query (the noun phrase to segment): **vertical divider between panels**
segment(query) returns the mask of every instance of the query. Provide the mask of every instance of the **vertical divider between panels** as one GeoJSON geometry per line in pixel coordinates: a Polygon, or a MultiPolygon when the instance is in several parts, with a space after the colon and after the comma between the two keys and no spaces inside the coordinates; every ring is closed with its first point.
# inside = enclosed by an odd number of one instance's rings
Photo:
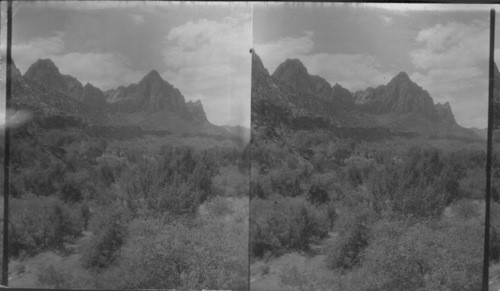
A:
{"type": "MultiPolygon", "coordinates": [[[[3,229],[3,249],[2,272],[2,285],[8,286],[8,274],[9,252],[9,234],[8,230],[9,220],[9,164],[10,142],[9,134],[10,134],[8,125],[5,122],[5,135],[4,142],[5,140],[4,155],[4,206],[3,229]]],[[[12,0],[7,1],[7,27],[6,58],[7,62],[6,71],[6,112],[10,108],[11,92],[11,68],[12,64],[11,53],[12,29],[12,0]]]]}
{"type": "Polygon", "coordinates": [[[495,10],[491,8],[490,15],[490,39],[489,62],[489,75],[488,108],[488,119],[487,142],[486,180],[485,210],[485,221],[484,244],[483,271],[482,290],[487,291],[489,286],[489,247],[490,213],[491,185],[492,152],[492,135],[493,127],[494,89],[494,47],[495,25],[495,10]]]}

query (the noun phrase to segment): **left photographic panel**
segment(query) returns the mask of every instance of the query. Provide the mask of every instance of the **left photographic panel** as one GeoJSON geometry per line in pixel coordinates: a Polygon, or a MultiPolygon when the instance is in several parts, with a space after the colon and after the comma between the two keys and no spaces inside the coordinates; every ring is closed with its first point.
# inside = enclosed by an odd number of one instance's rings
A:
{"type": "Polygon", "coordinates": [[[16,121],[10,129],[10,167],[9,287],[111,289],[248,289],[248,220],[251,57],[251,5],[242,3],[183,3],[91,1],[18,2],[13,1],[12,39],[11,110],[16,121]]]}

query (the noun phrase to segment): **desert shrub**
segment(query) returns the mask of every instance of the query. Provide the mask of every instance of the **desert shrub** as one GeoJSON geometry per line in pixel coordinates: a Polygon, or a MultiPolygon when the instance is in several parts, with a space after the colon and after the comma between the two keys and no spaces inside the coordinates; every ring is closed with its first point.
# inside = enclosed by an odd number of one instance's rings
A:
{"type": "Polygon", "coordinates": [[[340,214],[333,228],[338,231],[338,237],[330,242],[327,246],[327,257],[326,259],[328,267],[333,269],[338,268],[348,269],[358,265],[362,257],[362,253],[367,246],[370,238],[370,228],[378,216],[373,210],[365,207],[360,207],[348,210],[340,214]]]}
{"type": "Polygon", "coordinates": [[[452,207],[452,212],[458,217],[464,219],[468,219],[477,217],[479,214],[479,207],[474,201],[467,199],[462,199],[451,205],[453,206],[452,207]]]}
{"type": "Polygon", "coordinates": [[[51,264],[38,269],[37,277],[41,284],[45,285],[52,288],[71,288],[71,281],[73,277],[70,273],[64,270],[60,267],[51,264]]]}
{"type": "Polygon", "coordinates": [[[43,250],[55,247],[61,247],[65,237],[70,236],[74,237],[80,234],[83,227],[83,223],[81,215],[78,209],[74,209],[69,207],[57,198],[53,197],[44,197],[26,196],[21,199],[11,199],[11,216],[12,228],[10,238],[10,251],[12,255],[17,256],[21,251],[25,251],[32,255],[43,250]]]}
{"type": "Polygon", "coordinates": [[[250,243],[251,251],[254,256],[261,256],[267,251],[279,253],[287,249],[308,249],[310,243],[314,238],[323,237],[329,232],[329,220],[327,210],[315,207],[303,198],[292,198],[276,195],[267,200],[253,199],[251,202],[251,208],[250,243]]]}
{"type": "Polygon", "coordinates": [[[208,289],[230,289],[237,290],[246,289],[247,275],[247,267],[245,247],[247,241],[238,234],[230,231],[213,222],[205,223],[199,223],[189,226],[179,221],[168,223],[158,219],[142,219],[133,221],[130,227],[130,240],[124,245],[118,262],[103,272],[99,278],[99,288],[151,288],[208,289]]]}
{"type": "Polygon", "coordinates": [[[314,184],[310,188],[307,194],[307,197],[310,202],[314,204],[323,204],[329,202],[330,198],[328,192],[322,187],[318,185],[314,184]]]}
{"type": "Polygon", "coordinates": [[[94,184],[90,181],[90,177],[89,172],[85,170],[81,170],[81,171],[73,173],[67,173],[64,175],[64,179],[61,186],[60,195],[61,199],[66,203],[72,203],[81,201],[84,198],[83,195],[84,192],[92,193],[96,192],[94,184]]]}
{"type": "Polygon", "coordinates": [[[129,167],[129,165],[126,159],[112,155],[103,155],[96,159],[97,165],[97,172],[94,178],[101,183],[106,187],[108,187],[112,184],[118,181],[123,171],[129,167]]]}
{"type": "Polygon", "coordinates": [[[355,270],[349,280],[349,288],[359,290],[477,290],[481,284],[482,264],[481,252],[482,254],[482,230],[479,226],[479,222],[475,222],[444,224],[438,223],[437,227],[431,227],[436,222],[411,224],[407,222],[381,220],[373,229],[373,238],[364,252],[363,263],[359,269],[355,270]]]}
{"type": "Polygon", "coordinates": [[[318,280],[312,276],[312,275],[300,270],[295,265],[280,273],[281,284],[287,287],[290,287],[302,291],[314,290],[315,288],[314,282],[318,280]]]}
{"type": "Polygon", "coordinates": [[[28,192],[37,195],[47,196],[53,194],[55,194],[56,190],[54,183],[54,178],[51,174],[50,169],[44,169],[39,162],[35,162],[34,166],[28,168],[24,168],[21,173],[14,173],[14,179],[17,180],[18,179],[20,183],[16,185],[17,190],[24,194],[28,192]]]}
{"type": "Polygon", "coordinates": [[[464,191],[460,186],[460,181],[466,174],[464,162],[453,153],[444,154],[436,149],[430,148],[413,147],[408,150],[406,160],[401,162],[393,161],[374,170],[368,179],[368,188],[377,201],[388,201],[383,206],[387,210],[410,216],[428,217],[433,216],[439,216],[447,205],[462,198],[466,195],[464,191]]]}
{"type": "Polygon", "coordinates": [[[84,249],[83,261],[83,265],[88,268],[102,268],[106,267],[114,261],[118,257],[120,249],[124,242],[127,235],[127,231],[126,224],[130,218],[129,214],[126,209],[117,205],[111,205],[106,208],[101,210],[98,215],[92,218],[91,223],[91,228],[93,232],[93,236],[87,243],[84,249]]]}
{"type": "Polygon", "coordinates": [[[233,211],[231,207],[231,203],[227,200],[227,198],[219,196],[216,196],[211,199],[206,203],[206,207],[209,212],[214,214],[219,217],[224,216],[228,214],[231,214],[233,211]]]}
{"type": "MultiPolygon", "coordinates": [[[[461,179],[459,181],[459,187],[463,192],[463,196],[467,198],[474,199],[484,199],[485,195],[486,180],[485,167],[481,168],[471,168],[467,169],[466,175],[461,179]]],[[[494,178],[492,182],[494,186],[497,179],[494,178]]]]}

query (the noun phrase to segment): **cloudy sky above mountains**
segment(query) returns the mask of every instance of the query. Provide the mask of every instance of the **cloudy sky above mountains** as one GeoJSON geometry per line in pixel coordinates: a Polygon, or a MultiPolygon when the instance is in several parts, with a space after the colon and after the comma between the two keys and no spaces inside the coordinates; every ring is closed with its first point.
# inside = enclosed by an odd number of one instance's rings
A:
{"type": "Polygon", "coordinates": [[[218,4],[214,3],[176,4],[147,1],[133,3],[108,1],[90,2],[58,2],[46,3],[15,2],[14,10],[13,35],[13,59],[23,74],[38,58],[51,58],[59,68],[61,73],[74,76],[84,84],[89,82],[103,90],[137,82],[150,71],[155,69],[170,83],[179,89],[188,100],[201,100],[210,121],[216,124],[243,125],[250,127],[250,86],[251,56],[248,50],[252,47],[251,26],[252,8],[250,4],[218,4]]]}
{"type": "Polygon", "coordinates": [[[304,4],[269,5],[259,4],[254,6],[253,20],[253,32],[254,46],[269,71],[273,72],[277,66],[287,58],[300,58],[310,73],[322,76],[332,84],[338,83],[352,91],[385,84],[400,71],[405,71],[411,79],[429,92],[436,102],[450,102],[457,121],[461,126],[486,128],[487,124],[487,116],[489,28],[489,10],[492,6],[482,5],[466,5],[344,4],[304,4]]]}
{"type": "Polygon", "coordinates": [[[338,83],[352,91],[385,84],[400,71],[406,71],[411,79],[428,91],[436,102],[450,102],[458,124],[468,127],[486,128],[489,24],[489,5],[330,4],[287,4],[231,3],[173,4],[148,1],[131,3],[108,1],[91,2],[61,2],[48,3],[18,3],[14,6],[13,43],[14,60],[22,73],[39,58],[51,58],[60,69],[61,73],[75,76],[83,83],[89,82],[103,90],[137,82],[152,69],[157,70],[165,80],[181,90],[187,100],[201,100],[210,121],[216,124],[249,125],[250,113],[250,48],[254,47],[271,73],[285,58],[300,58],[311,74],[321,75],[332,84],[338,83]]]}

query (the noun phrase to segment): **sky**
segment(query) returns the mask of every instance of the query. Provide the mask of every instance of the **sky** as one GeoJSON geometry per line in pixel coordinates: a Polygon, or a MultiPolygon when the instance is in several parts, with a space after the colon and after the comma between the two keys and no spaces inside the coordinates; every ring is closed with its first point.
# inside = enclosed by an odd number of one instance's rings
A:
{"type": "Polygon", "coordinates": [[[304,63],[310,74],[321,76],[332,84],[338,83],[353,92],[388,83],[392,77],[402,71],[406,72],[412,80],[429,92],[435,103],[450,102],[457,123],[465,127],[487,128],[487,122],[489,31],[489,11],[492,5],[402,4],[347,4],[343,3],[313,4],[260,4],[254,4],[253,21],[253,46],[268,70],[272,73],[278,65],[288,58],[298,58],[304,63]]]}
{"type": "Polygon", "coordinates": [[[248,50],[252,47],[252,5],[247,3],[170,3],[149,1],[131,2],[104,1],[87,2],[56,1],[52,2],[15,2],[14,10],[12,55],[15,63],[23,74],[33,62],[39,59],[51,58],[62,74],[72,75],[84,84],[88,82],[104,91],[139,82],[150,70],[157,70],[164,79],[182,92],[186,100],[201,100],[210,122],[219,125],[250,125],[250,97],[251,55],[248,50]]]}

